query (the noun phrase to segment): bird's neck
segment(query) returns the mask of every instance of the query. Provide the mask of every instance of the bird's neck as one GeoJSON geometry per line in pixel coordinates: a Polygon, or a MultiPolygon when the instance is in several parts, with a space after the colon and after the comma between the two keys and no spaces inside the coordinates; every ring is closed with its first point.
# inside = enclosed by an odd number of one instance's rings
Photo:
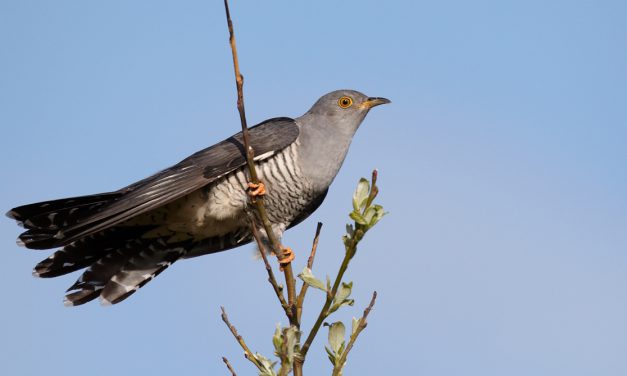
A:
{"type": "Polygon", "coordinates": [[[353,136],[355,132],[352,130],[342,129],[330,119],[323,119],[319,116],[311,116],[305,113],[302,117],[295,119],[300,128],[300,133],[298,139],[300,152],[299,157],[303,173],[309,178],[313,185],[315,190],[321,192],[328,188],[337,174],[345,158],[353,136]]]}

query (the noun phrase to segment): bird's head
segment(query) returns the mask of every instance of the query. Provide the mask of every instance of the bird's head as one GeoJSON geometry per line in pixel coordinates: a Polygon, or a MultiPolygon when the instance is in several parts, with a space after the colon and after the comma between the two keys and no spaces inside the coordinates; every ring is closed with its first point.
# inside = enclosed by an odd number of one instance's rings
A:
{"type": "Polygon", "coordinates": [[[389,99],[378,97],[369,97],[360,92],[352,90],[338,90],[329,93],[321,97],[306,114],[311,115],[325,122],[327,122],[339,127],[346,127],[346,131],[354,133],[357,129],[371,108],[383,104],[390,103],[389,99]]]}
{"type": "Polygon", "coordinates": [[[307,171],[308,176],[314,183],[314,189],[318,192],[322,192],[327,189],[335,177],[344,160],[354,135],[367,114],[371,108],[381,104],[391,103],[388,99],[376,97],[369,97],[359,92],[352,90],[338,90],[322,96],[305,115],[295,119],[300,129],[299,137],[300,143],[299,156],[303,171],[307,171]]]}

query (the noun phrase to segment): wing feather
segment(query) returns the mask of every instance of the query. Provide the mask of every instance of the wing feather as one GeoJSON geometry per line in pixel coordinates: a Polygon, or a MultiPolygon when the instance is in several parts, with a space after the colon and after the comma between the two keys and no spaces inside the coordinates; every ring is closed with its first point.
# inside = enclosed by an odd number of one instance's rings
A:
{"type": "MultiPolygon", "coordinates": [[[[105,229],[152,210],[156,209],[205,186],[219,178],[241,167],[246,163],[242,133],[239,133],[217,144],[193,154],[175,165],[144,179],[110,194],[112,199],[106,204],[100,206],[56,231],[58,228],[49,228],[44,231],[31,230],[29,248],[51,248],[66,245],[83,237],[105,229]]],[[[299,128],[292,118],[274,118],[249,128],[251,146],[257,155],[267,158],[293,143],[299,135],[299,128]]],[[[10,213],[14,219],[21,219],[17,214],[10,213]]]]}

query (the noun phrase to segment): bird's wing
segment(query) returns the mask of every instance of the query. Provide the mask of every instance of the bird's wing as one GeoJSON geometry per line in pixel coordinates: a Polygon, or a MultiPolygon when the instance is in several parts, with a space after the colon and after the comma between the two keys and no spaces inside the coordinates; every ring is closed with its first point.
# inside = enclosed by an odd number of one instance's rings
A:
{"type": "MultiPolygon", "coordinates": [[[[52,248],[68,244],[75,240],[120,223],[131,218],[160,207],[188,194],[245,165],[246,161],[242,134],[241,132],[223,141],[192,155],[177,164],[111,194],[112,199],[105,204],[99,204],[96,209],[74,220],[66,226],[35,227],[24,233],[20,238],[29,248],[52,248]]],[[[299,129],[294,120],[289,118],[277,118],[268,120],[249,129],[251,147],[255,150],[255,160],[264,160],[293,143],[299,135],[299,129]]],[[[45,203],[38,203],[16,208],[9,212],[9,216],[24,223],[31,216],[51,215],[45,203]],[[41,207],[41,213],[34,212],[34,207],[41,207]],[[27,216],[23,212],[27,207],[29,211],[27,216]]],[[[54,200],[58,207],[61,200],[54,200]]],[[[80,198],[70,198],[74,201],[80,198]]]]}

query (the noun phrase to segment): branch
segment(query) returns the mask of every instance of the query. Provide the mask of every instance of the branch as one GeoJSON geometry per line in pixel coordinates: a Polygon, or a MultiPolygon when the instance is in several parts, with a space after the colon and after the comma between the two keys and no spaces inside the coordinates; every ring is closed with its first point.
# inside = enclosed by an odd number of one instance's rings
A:
{"type": "Polygon", "coordinates": [[[222,359],[226,366],[230,372],[232,376],[237,376],[237,375],[232,367],[230,363],[226,357],[222,357],[222,359]]]}
{"type": "Polygon", "coordinates": [[[326,318],[329,314],[329,309],[336,295],[344,274],[354,253],[347,251],[334,282],[331,292],[327,293],[325,303],[318,316],[307,338],[303,344],[300,351],[301,358],[304,360],[307,353],[319,329],[326,318]]]}
{"type": "MultiPolygon", "coordinates": [[[[247,163],[252,182],[258,184],[259,180],[254,163],[254,150],[251,148],[246,120],[243,93],[243,77],[240,72],[234,31],[227,0],[224,0],[228,28],[229,30],[229,40],[232,52],[234,69],[237,91],[237,106],[240,117],[243,139],[246,152],[247,163]]],[[[274,252],[279,260],[284,259],[283,250],[273,230],[267,214],[262,195],[253,202],[254,203],[274,252]]],[[[288,304],[291,310],[295,307],[296,298],[295,281],[292,268],[290,263],[283,266],[283,271],[285,275],[288,297],[288,304]]],[[[295,319],[295,315],[288,315],[291,325],[298,325],[295,319]]]]}
{"type": "MultiPolygon", "coordinates": [[[[378,219],[372,223],[365,225],[355,222],[355,229],[349,234],[344,237],[346,252],[343,260],[330,292],[327,292],[325,303],[318,316],[308,336],[302,346],[300,353],[302,362],[304,362],[305,357],[319,329],[326,318],[330,314],[329,310],[334,300],[342,280],[343,276],[346,271],[351,260],[356,253],[358,244],[369,229],[377,223],[378,219]]],[[[378,188],[376,184],[377,176],[377,172],[375,169],[372,174],[372,183],[370,187],[370,191],[364,202],[363,208],[356,208],[357,214],[362,217],[371,207],[371,205],[378,193],[378,188]]],[[[379,208],[383,216],[382,208],[379,208]]],[[[357,200],[356,196],[353,200],[357,200]]]]}
{"type": "Polygon", "coordinates": [[[282,289],[277,282],[271,266],[268,261],[264,247],[264,245],[261,239],[256,223],[254,223],[254,219],[251,215],[251,223],[253,223],[252,229],[253,235],[256,241],[268,275],[268,280],[274,290],[276,295],[288,318],[291,318],[292,313],[286,300],[283,294],[282,289]]]}
{"type": "MultiPolygon", "coordinates": [[[[323,223],[318,222],[314,238],[310,255],[307,264],[307,268],[311,269],[312,268],[317,249],[320,234],[323,223]]],[[[305,296],[309,286],[303,282],[300,292],[297,299],[296,306],[296,310],[297,322],[299,323],[301,322],[302,308],[304,301],[305,296]]]]}
{"type": "Polygon", "coordinates": [[[358,337],[361,332],[366,328],[367,324],[367,318],[375,303],[377,295],[377,291],[374,291],[371,300],[369,304],[364,311],[364,312],[354,333],[351,334],[349,342],[346,348],[342,354],[338,363],[339,366],[334,367],[332,375],[337,376],[341,375],[343,367],[346,362],[348,354],[352,348],[358,337]]]}
{"type": "Polygon", "coordinates": [[[307,266],[310,270],[313,266],[313,264],[317,249],[320,234],[323,223],[319,222],[318,221],[314,240],[312,245],[312,249],[308,260],[307,266]]]}
{"type": "Polygon", "coordinates": [[[238,334],[236,329],[230,322],[227,315],[224,307],[221,307],[222,314],[220,316],[244,351],[245,353],[245,357],[259,368],[263,367],[246,344],[242,336],[238,334]]]}
{"type": "Polygon", "coordinates": [[[239,64],[235,38],[233,24],[231,18],[227,0],[224,0],[227,22],[229,33],[229,40],[232,52],[237,92],[237,106],[241,122],[242,132],[246,153],[246,157],[252,181],[258,184],[258,178],[254,164],[254,151],[250,146],[250,141],[245,112],[243,93],[243,77],[239,69],[239,64]]]}

